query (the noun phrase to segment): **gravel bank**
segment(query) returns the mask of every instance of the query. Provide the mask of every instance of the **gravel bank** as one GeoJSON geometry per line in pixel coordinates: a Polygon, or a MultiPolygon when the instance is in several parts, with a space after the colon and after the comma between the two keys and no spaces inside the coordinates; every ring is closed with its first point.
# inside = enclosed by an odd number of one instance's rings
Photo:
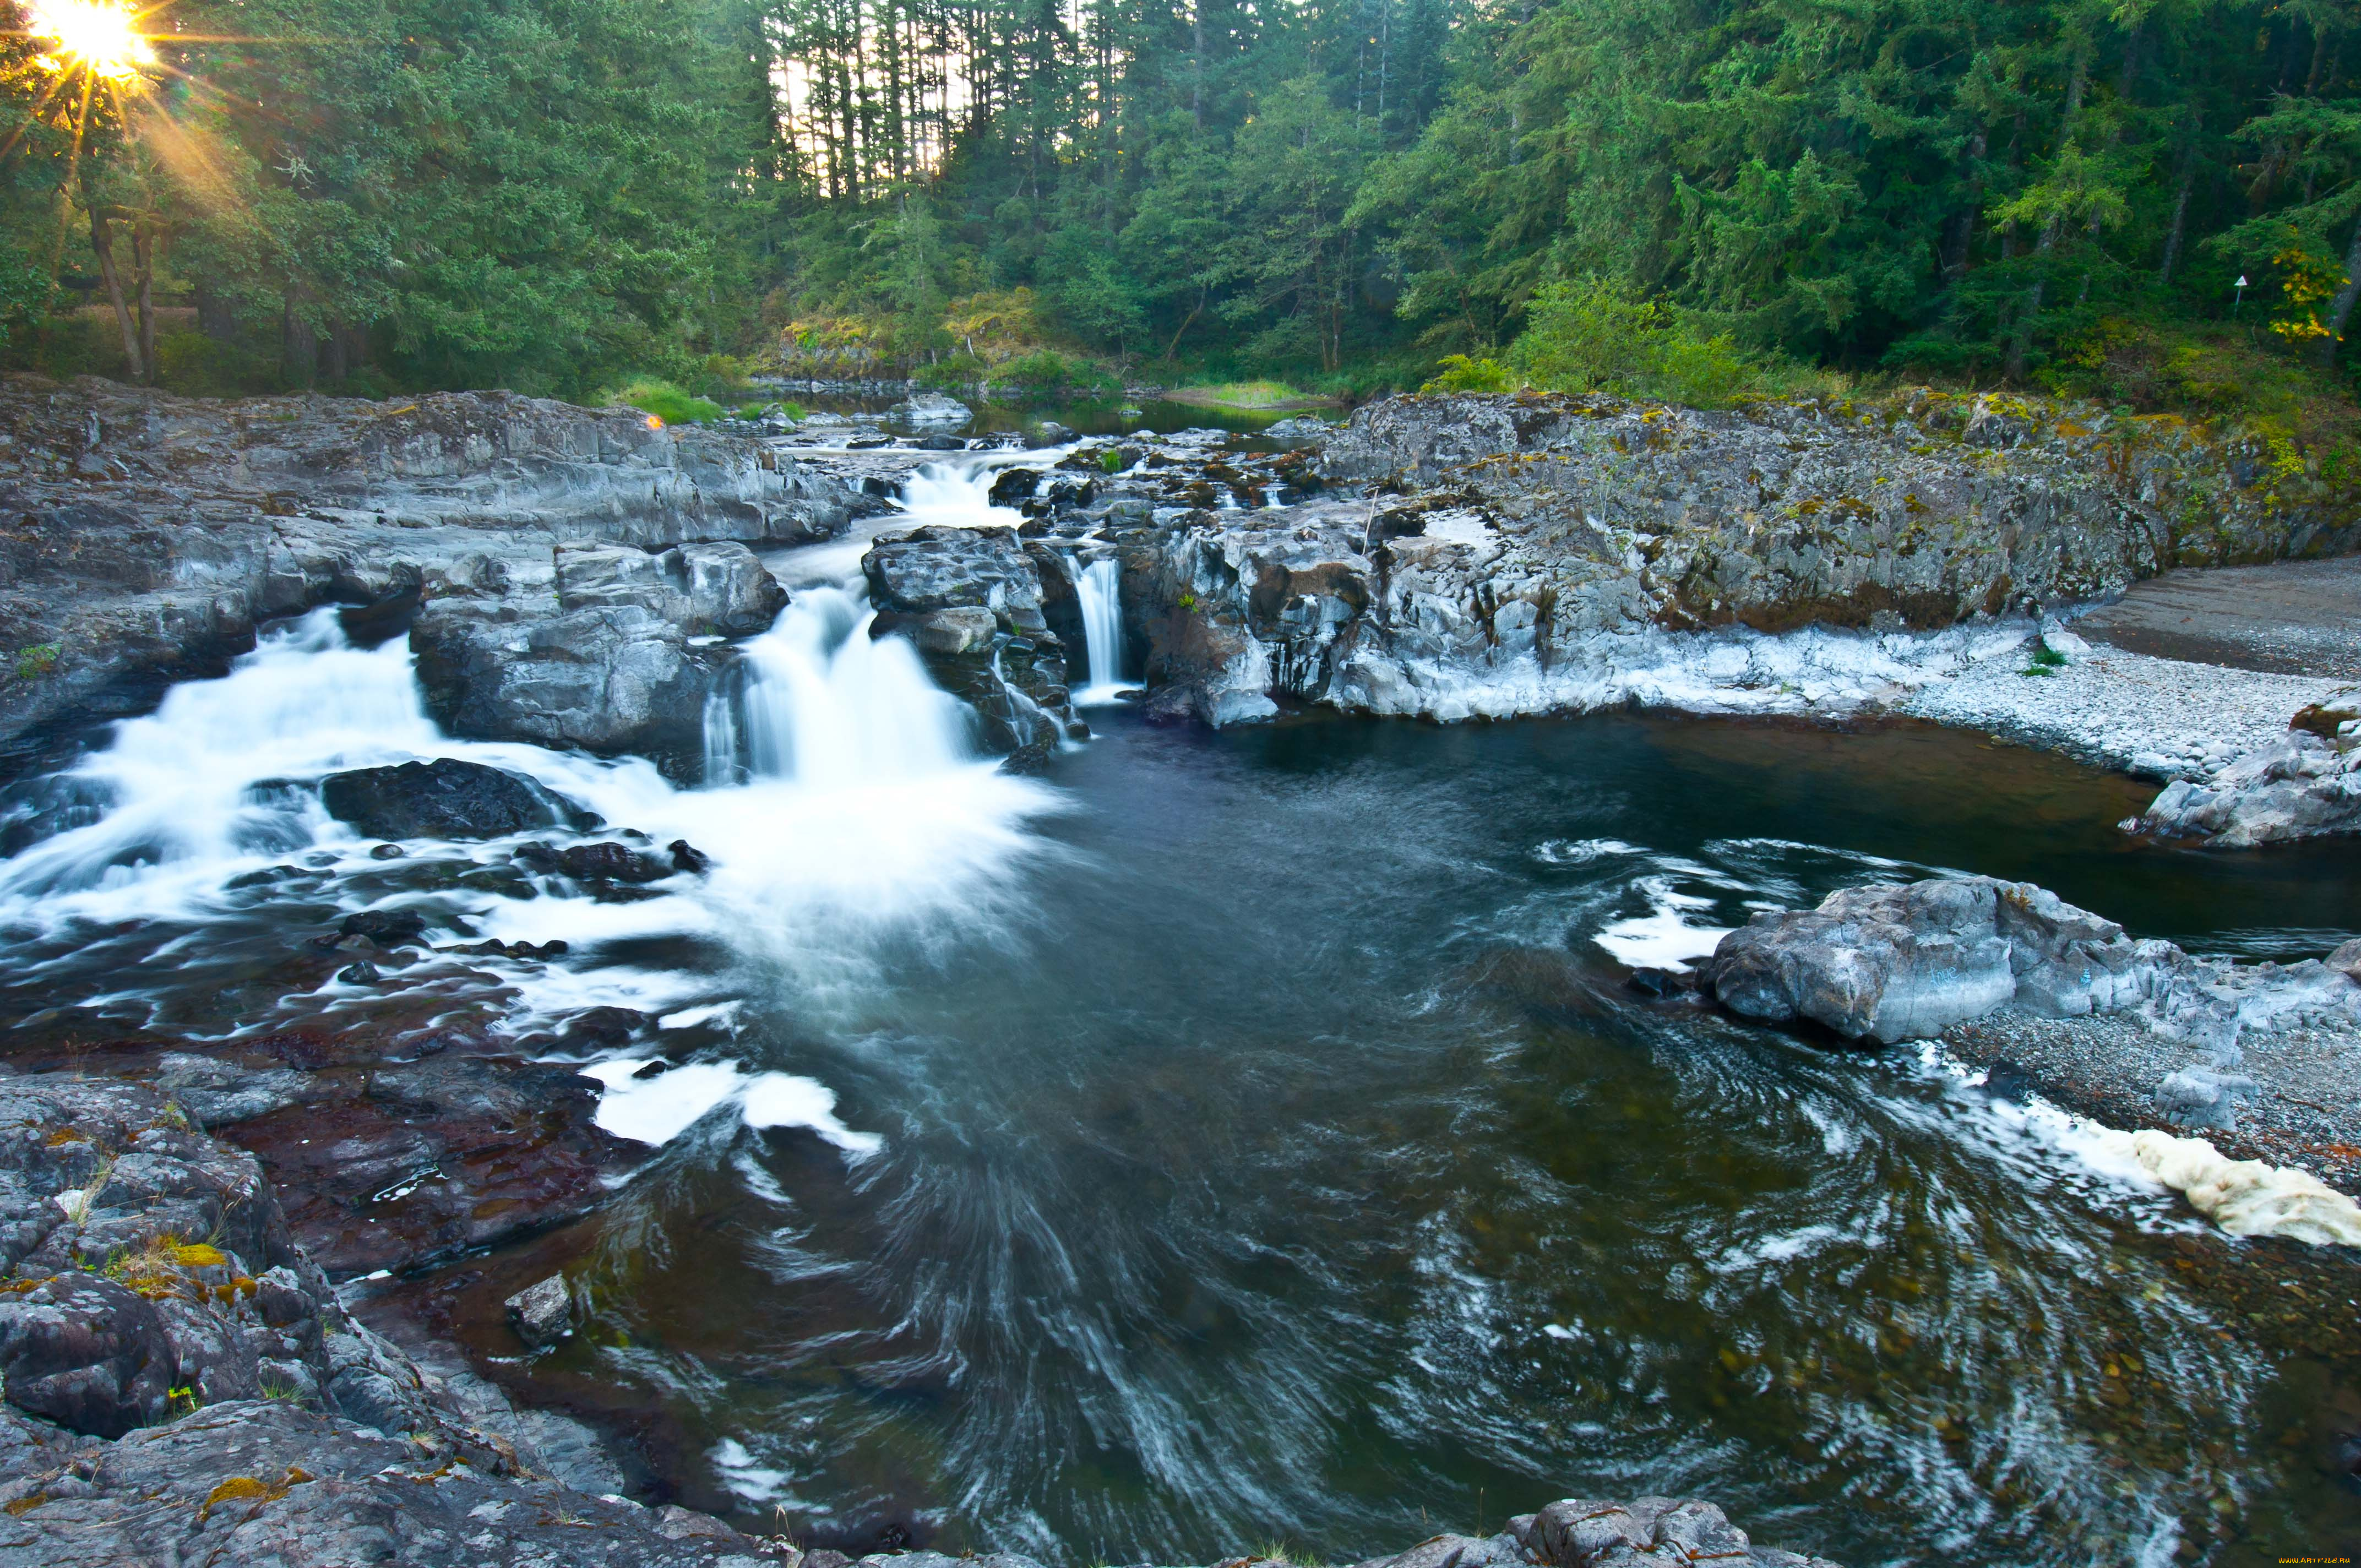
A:
{"type": "Polygon", "coordinates": [[[2092,641],[2150,656],[2275,673],[2361,680],[2361,557],[2217,569],[2176,571],[2136,585],[2118,601],[2077,619],[2074,629],[2092,641]]]}
{"type": "Polygon", "coordinates": [[[1970,1066],[1989,1070],[2004,1063],[2023,1072],[2022,1080],[2004,1075],[1992,1083],[1997,1092],[2028,1089],[2069,1111],[2126,1131],[2150,1128],[2208,1138],[2224,1156],[2303,1168],[2345,1192],[2361,1192],[2361,1026],[2317,1021],[2244,1033],[2236,1073],[2256,1084],[2255,1093],[2242,1100],[2235,1128],[2190,1128],[2169,1118],[2156,1098],[2158,1081],[2176,1072],[2210,1069],[2215,1057],[2158,1033],[2136,1017],[2125,1015],[2049,1019],[2005,1010],[1951,1026],[1938,1036],[1951,1054],[1970,1066]]]}
{"type": "MultiPolygon", "coordinates": [[[[2240,756],[2285,737],[2291,716],[2341,688],[2337,680],[2191,663],[2086,644],[2048,675],[2027,675],[2031,652],[1984,660],[1898,700],[1893,710],[1942,723],[1982,729],[2011,740],[2066,753],[2089,763],[2157,779],[2209,778],[2240,756]]],[[[2081,640],[2058,639],[2069,650],[2081,640]]]]}

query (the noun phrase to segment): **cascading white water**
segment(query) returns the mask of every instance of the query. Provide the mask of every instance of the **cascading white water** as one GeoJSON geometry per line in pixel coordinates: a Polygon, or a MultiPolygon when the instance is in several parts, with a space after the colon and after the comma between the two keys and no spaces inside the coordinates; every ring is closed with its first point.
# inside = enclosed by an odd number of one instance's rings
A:
{"type": "Polygon", "coordinates": [[[917,780],[954,771],[972,760],[968,709],[931,684],[913,647],[904,638],[872,639],[873,613],[859,594],[841,588],[805,588],[768,631],[744,645],[737,689],[717,693],[706,715],[708,784],[734,783],[741,773],[829,790],[917,780]]]}
{"type": "Polygon", "coordinates": [[[916,526],[1016,529],[1025,521],[1020,511],[991,503],[990,489],[999,468],[1029,460],[1056,460],[1061,449],[1035,453],[1013,451],[970,455],[950,461],[922,463],[905,477],[898,499],[900,513],[859,521],[840,537],[823,543],[765,554],[764,564],[792,594],[815,587],[834,587],[858,576],[861,560],[878,533],[916,526]]]}
{"type": "Polygon", "coordinates": [[[928,463],[920,465],[905,480],[901,499],[904,510],[914,523],[939,526],[1016,528],[1024,521],[1021,511],[993,504],[989,497],[995,466],[972,459],[958,463],[928,463]]]}
{"type": "Polygon", "coordinates": [[[182,683],[170,690],[155,713],[120,724],[111,747],[89,755],[73,771],[76,782],[109,803],[97,821],[45,839],[0,865],[0,907],[38,898],[65,908],[76,894],[98,895],[119,916],[142,912],[141,887],[170,902],[185,878],[211,881],[228,864],[250,864],[308,844],[327,820],[313,802],[280,800],[269,781],[306,778],[432,751],[441,738],[421,705],[407,648],[397,643],[372,652],[351,648],[332,609],[265,636],[223,679],[182,683]]]}
{"type": "Polygon", "coordinates": [[[1116,700],[1120,691],[1123,629],[1119,590],[1119,565],[1111,557],[1091,563],[1080,575],[1078,590],[1087,645],[1089,683],[1073,699],[1080,704],[1103,704],[1116,700]]]}

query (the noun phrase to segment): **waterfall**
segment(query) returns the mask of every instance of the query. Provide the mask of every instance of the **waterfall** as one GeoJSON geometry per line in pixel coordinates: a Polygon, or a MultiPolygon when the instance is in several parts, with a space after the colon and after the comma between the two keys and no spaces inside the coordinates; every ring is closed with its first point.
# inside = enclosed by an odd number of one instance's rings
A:
{"type": "Polygon", "coordinates": [[[1018,528],[1024,521],[1023,514],[1014,509],[994,505],[989,497],[996,467],[1005,466],[972,457],[955,463],[921,463],[904,481],[900,499],[910,523],[937,526],[1018,528]]]}
{"type": "MultiPolygon", "coordinates": [[[[216,879],[222,869],[309,846],[324,817],[304,791],[285,782],[434,751],[440,736],[420,703],[407,648],[398,641],[370,652],[350,647],[331,609],[265,635],[224,677],[173,685],[155,712],[117,725],[112,743],[78,762],[71,776],[80,794],[106,805],[96,821],[51,836],[0,865],[0,908],[19,901],[148,884],[167,901],[181,883],[216,879]]],[[[118,914],[146,913],[128,898],[118,914]]]]}
{"type": "Polygon", "coordinates": [[[1078,587],[1088,652],[1089,685],[1074,696],[1078,703],[1104,704],[1116,700],[1120,689],[1123,641],[1118,563],[1112,556],[1091,563],[1080,575],[1078,587]]]}
{"type": "Polygon", "coordinates": [[[742,777],[787,781],[807,789],[853,789],[885,782],[911,781],[956,770],[972,759],[968,709],[931,683],[914,648],[904,638],[872,639],[873,613],[858,591],[823,587],[803,589],[769,630],[743,645],[736,689],[718,691],[705,716],[708,785],[729,785],[742,777]]]}

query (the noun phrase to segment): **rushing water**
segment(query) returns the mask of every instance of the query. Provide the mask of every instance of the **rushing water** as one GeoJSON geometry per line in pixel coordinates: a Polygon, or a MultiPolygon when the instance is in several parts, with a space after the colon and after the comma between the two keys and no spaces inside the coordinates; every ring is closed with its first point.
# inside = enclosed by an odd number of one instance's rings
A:
{"type": "Polygon", "coordinates": [[[1074,696],[1076,702],[1094,706],[1115,700],[1123,689],[1121,668],[1124,635],[1119,593],[1119,565],[1114,557],[1107,557],[1088,564],[1080,573],[1077,587],[1087,642],[1088,685],[1074,696]]]}
{"type": "MultiPolygon", "coordinates": [[[[2165,1564],[2222,1521],[2259,1551],[2361,1526],[2361,1508],[2321,1472],[2328,1423],[2361,1416],[2349,1366],[2305,1364],[2210,1284],[2269,1252],[2221,1240],[2169,1199],[2093,1168],[2063,1119],[1991,1102],[1916,1052],[1846,1053],[1631,995],[1612,959],[1681,961],[1755,908],[1809,901],[1847,882],[1949,868],[2032,877],[2147,932],[2248,953],[2315,952],[2356,927],[2351,848],[2222,856],[2134,847],[2110,828],[2140,792],[2057,761],[1916,727],[1859,733],[1617,717],[1455,729],[1316,718],[1218,735],[1147,728],[1115,707],[1039,781],[1000,773],[901,642],[871,641],[861,597],[806,558],[795,604],[744,651],[702,788],[675,789],[648,765],[441,740],[420,709],[402,647],[350,648],[326,612],[274,634],[225,680],[187,684],[64,775],[19,784],[0,880],[0,1018],[29,1031],[156,1028],[201,1038],[362,1015],[380,992],[286,978],[289,948],[357,907],[417,907],[441,930],[575,944],[565,964],[426,959],[394,979],[517,1027],[613,1003],[662,1016],[654,1038],[584,1069],[608,1089],[599,1120],[651,1156],[599,1216],[464,1276],[462,1330],[505,1356],[499,1298],[560,1262],[588,1288],[594,1321],[512,1380],[631,1424],[684,1499],[854,1546],[897,1526],[948,1547],[1008,1545],[1060,1562],[1204,1561],[1279,1541],[1345,1560],[1581,1492],[1695,1491],[1722,1500],[1762,1538],[1861,1563],[2165,1564]],[[335,768],[439,753],[513,768],[657,840],[686,837],[715,862],[625,905],[542,895],[497,880],[510,845],[412,844],[393,861],[321,813],[309,784],[335,768]]],[[[950,466],[924,520],[974,508],[973,471],[950,466]]]]}

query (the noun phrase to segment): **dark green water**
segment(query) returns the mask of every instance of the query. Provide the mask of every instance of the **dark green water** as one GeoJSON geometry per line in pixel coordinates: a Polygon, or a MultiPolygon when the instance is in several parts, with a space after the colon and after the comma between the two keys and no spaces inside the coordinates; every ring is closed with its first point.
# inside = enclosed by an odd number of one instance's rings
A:
{"type": "Polygon", "coordinates": [[[2313,951],[2360,925],[2351,846],[2222,856],[2133,846],[2111,828],[2146,792],[2047,757],[1916,727],[1859,733],[1620,717],[1459,729],[1314,719],[1223,736],[1149,729],[1118,714],[1049,775],[1065,800],[961,937],[886,949],[860,995],[741,970],[740,1057],[828,1083],[846,1124],[884,1135],[873,1158],[713,1117],[666,1146],[605,1216],[455,1287],[461,1330],[505,1354],[498,1298],[561,1260],[591,1283],[595,1328],[511,1377],[524,1390],[616,1416],[691,1503],[851,1547],[908,1532],[936,1546],[1025,1549],[1060,1562],[1205,1562],[1274,1542],[1345,1561],[1576,1494],[1702,1493],[1768,1541],[1860,1563],[2253,1563],[2361,1532],[2361,1499],[2334,1475],[2337,1425],[2361,1418],[2354,1362],[2315,1358],[2248,1294],[2300,1266],[2312,1301],[2361,1282],[2274,1245],[2228,1243],[2166,1198],[2122,1189],[1911,1052],[1857,1054],[1634,999],[1590,937],[1650,913],[1719,927],[1873,875],[1941,867],[2034,878],[2145,933],[2251,954],[2313,951]]]}

